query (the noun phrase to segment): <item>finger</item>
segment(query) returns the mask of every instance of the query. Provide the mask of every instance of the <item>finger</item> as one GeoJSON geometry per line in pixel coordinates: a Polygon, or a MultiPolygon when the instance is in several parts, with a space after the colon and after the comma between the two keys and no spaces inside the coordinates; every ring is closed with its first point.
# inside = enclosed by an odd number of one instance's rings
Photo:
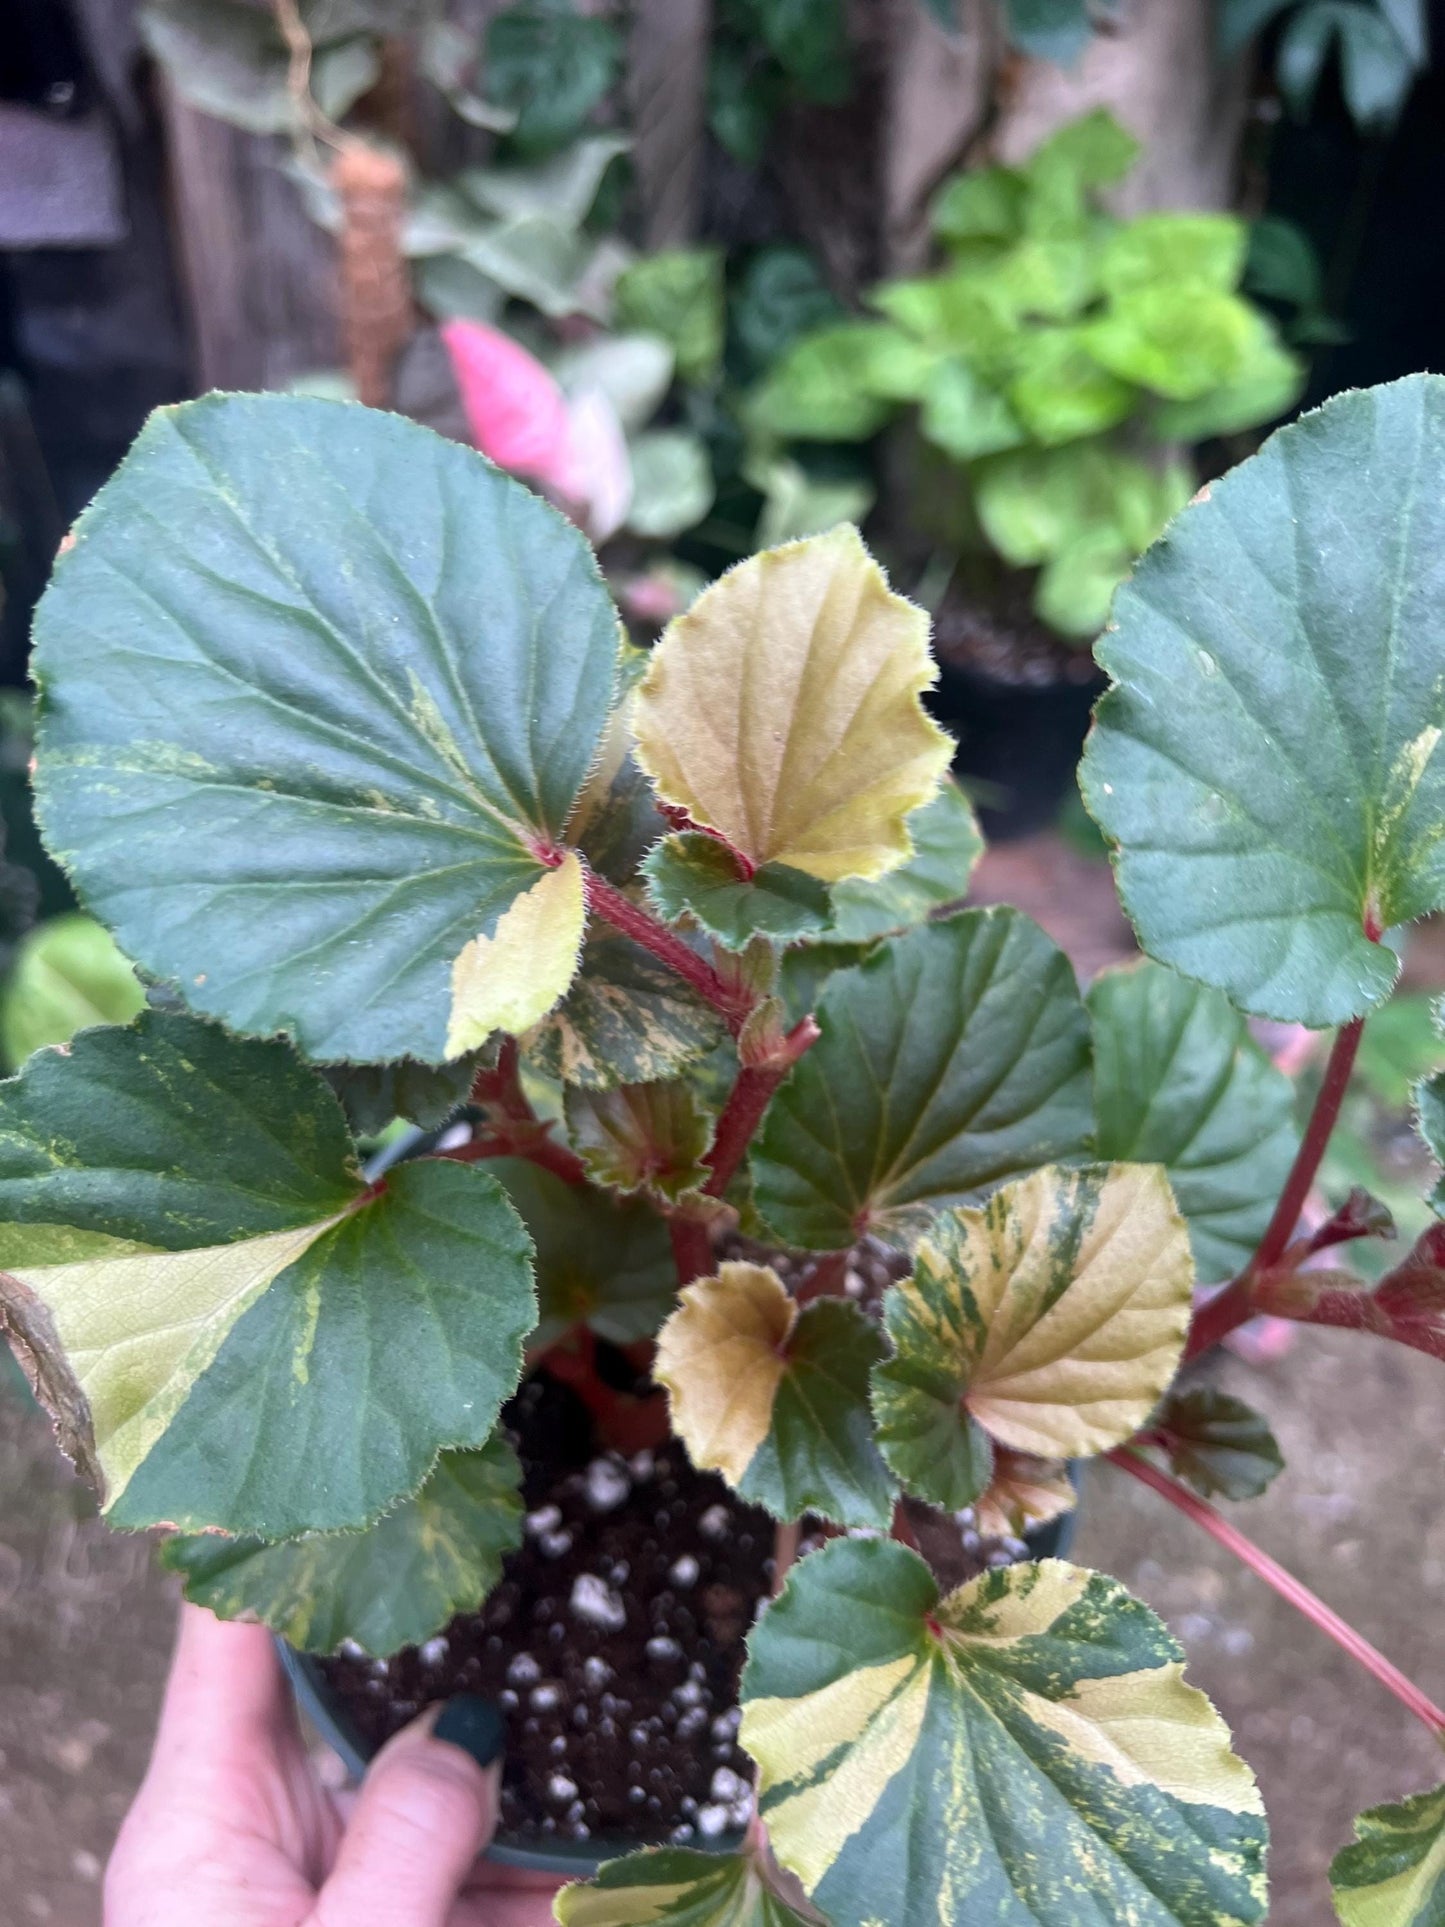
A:
{"type": "Polygon", "coordinates": [[[459,1891],[481,1849],[496,1828],[502,1725],[499,1713],[489,1702],[464,1696],[424,1715],[388,1742],[366,1773],[352,1821],[339,1848],[334,1869],[318,1900],[313,1921],[319,1927],[445,1927],[459,1891]]]}
{"type": "Polygon", "coordinates": [[[177,1645],[160,1718],[153,1756],[153,1771],[194,1771],[200,1762],[229,1763],[272,1748],[294,1719],[270,1632],[262,1626],[221,1621],[205,1609],[184,1602],[181,1608],[177,1645]]]}

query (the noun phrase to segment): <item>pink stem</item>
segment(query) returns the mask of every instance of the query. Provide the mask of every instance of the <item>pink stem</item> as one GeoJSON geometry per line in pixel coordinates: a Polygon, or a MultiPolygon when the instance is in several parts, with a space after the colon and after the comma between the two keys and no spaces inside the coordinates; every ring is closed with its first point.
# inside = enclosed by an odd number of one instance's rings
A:
{"type": "Polygon", "coordinates": [[[585,874],[588,905],[595,913],[664,962],[722,1014],[732,1035],[738,1035],[754,1004],[747,992],[728,985],[714,968],[657,919],[589,868],[585,874]]]}
{"type": "Polygon", "coordinates": [[[1213,1507],[1181,1483],[1126,1446],[1107,1453],[1109,1461],[1161,1495],[1213,1537],[1375,1677],[1403,1705],[1427,1726],[1437,1739],[1445,1743],[1445,1712],[1439,1708],[1376,1648],[1308,1588],[1238,1530],[1213,1507]]]}

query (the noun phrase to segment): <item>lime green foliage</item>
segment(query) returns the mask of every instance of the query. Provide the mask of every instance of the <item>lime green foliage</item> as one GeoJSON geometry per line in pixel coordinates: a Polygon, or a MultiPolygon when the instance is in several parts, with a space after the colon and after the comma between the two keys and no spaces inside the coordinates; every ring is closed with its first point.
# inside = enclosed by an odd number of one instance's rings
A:
{"type": "Polygon", "coordinates": [[[145,997],[133,969],[104,928],[85,916],[73,912],[47,921],[29,933],[18,949],[0,997],[0,1044],[9,1067],[16,1068],[38,1048],[67,1043],[77,1030],[95,1023],[126,1023],[144,1007],[145,997]]]}
{"type": "Polygon", "coordinates": [[[1116,585],[1192,492],[1192,473],[1169,446],[1242,430],[1281,415],[1297,397],[1303,373],[1264,313],[1240,293],[1247,242],[1245,223],[1225,214],[1149,214],[1127,221],[1102,212],[1096,194],[1125,175],[1137,155],[1134,141],[1101,111],[1061,129],[1020,168],[996,167],[959,176],[941,191],[933,216],[947,264],[928,278],[884,285],[870,299],[884,319],[833,323],[794,346],[753,394],[749,416],[758,435],[844,440],[868,438],[903,405],[916,405],[922,435],[964,470],[981,532],[1006,563],[1040,570],[1034,606],[1059,633],[1084,638],[1101,629],[1116,585]]]}
{"type": "Polygon", "coordinates": [[[620,325],[658,336],[672,347],[679,374],[688,381],[705,382],[717,372],[723,345],[725,318],[721,253],[714,248],[662,252],[638,261],[619,278],[616,291],[616,312],[620,325]]]}

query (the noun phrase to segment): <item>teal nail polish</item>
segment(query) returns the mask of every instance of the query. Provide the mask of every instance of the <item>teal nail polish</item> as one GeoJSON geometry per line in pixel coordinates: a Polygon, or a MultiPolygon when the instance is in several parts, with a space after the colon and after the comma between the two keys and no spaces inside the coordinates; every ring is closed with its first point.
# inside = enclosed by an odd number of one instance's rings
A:
{"type": "Polygon", "coordinates": [[[501,1710],[492,1701],[476,1695],[461,1694],[448,1701],[435,1723],[432,1735],[437,1739],[455,1745],[467,1753],[482,1767],[490,1766],[503,1752],[505,1740],[505,1723],[501,1710]]]}

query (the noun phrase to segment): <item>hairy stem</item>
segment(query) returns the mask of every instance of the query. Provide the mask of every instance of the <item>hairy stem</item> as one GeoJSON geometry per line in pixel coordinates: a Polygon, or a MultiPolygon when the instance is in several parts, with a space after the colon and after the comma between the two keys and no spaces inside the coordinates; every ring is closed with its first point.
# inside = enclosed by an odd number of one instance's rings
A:
{"type": "Polygon", "coordinates": [[[718,972],[657,918],[588,868],[585,873],[588,908],[670,967],[722,1014],[732,1035],[738,1035],[754,1003],[749,993],[726,984],[718,972]]]}
{"type": "Polygon", "coordinates": [[[1254,1255],[1243,1272],[1196,1313],[1185,1352],[1186,1361],[1208,1351],[1255,1313],[1254,1292],[1256,1276],[1274,1267],[1289,1245],[1337,1121],[1363,1032],[1363,1017],[1343,1027],[1336,1036],[1303,1139],[1274,1212],[1254,1255]]]}
{"type": "Polygon", "coordinates": [[[1445,1712],[1440,1709],[1375,1647],[1331,1609],[1317,1595],[1239,1531],[1210,1504],[1127,1446],[1107,1453],[1109,1461],[1165,1498],[1240,1560],[1360,1664],[1441,1741],[1445,1744],[1445,1712]]]}
{"type": "Polygon", "coordinates": [[[713,1253],[711,1239],[706,1225],[696,1220],[675,1216],[669,1222],[669,1232],[680,1287],[684,1287],[701,1277],[707,1276],[713,1268],[713,1253]]]}
{"type": "Polygon", "coordinates": [[[553,1124],[538,1117],[521,1086],[517,1039],[504,1038],[495,1067],[478,1071],[468,1101],[483,1111],[483,1118],[469,1143],[435,1154],[454,1161],[474,1162],[495,1156],[511,1155],[525,1158],[549,1170],[569,1184],[580,1185],[586,1181],[586,1167],[576,1153],[552,1136],[553,1124]]]}
{"type": "Polygon", "coordinates": [[[809,1014],[788,1033],[777,1056],[764,1063],[743,1065],[720,1115],[706,1160],[711,1173],[703,1189],[711,1196],[722,1197],[737,1171],[776,1089],[793,1065],[821,1035],[814,1019],[809,1014]]]}

